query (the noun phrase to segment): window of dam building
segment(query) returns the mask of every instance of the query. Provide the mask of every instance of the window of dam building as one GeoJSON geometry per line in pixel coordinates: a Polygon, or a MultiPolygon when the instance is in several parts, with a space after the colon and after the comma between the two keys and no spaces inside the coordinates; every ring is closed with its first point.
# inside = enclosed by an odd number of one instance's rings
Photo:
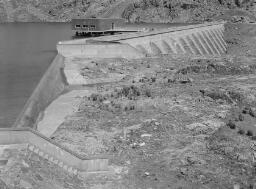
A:
{"type": "Polygon", "coordinates": [[[56,48],[56,43],[61,40],[68,40],[72,38],[72,31],[69,23],[2,23],[0,26],[0,100],[0,127],[11,127],[15,121],[15,120],[38,83],[57,53],[56,48]]]}

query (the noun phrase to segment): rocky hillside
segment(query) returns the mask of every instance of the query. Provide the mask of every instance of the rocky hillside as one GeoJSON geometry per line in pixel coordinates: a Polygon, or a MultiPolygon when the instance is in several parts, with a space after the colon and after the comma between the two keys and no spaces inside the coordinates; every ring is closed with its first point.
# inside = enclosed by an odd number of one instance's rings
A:
{"type": "Polygon", "coordinates": [[[77,16],[88,17],[96,16],[97,17],[122,17],[132,22],[184,22],[207,21],[224,18],[225,19],[233,19],[224,15],[234,16],[232,14],[245,16],[245,19],[254,20],[254,17],[256,9],[256,3],[252,0],[125,0],[57,0],[0,0],[0,22],[14,22],[43,21],[68,21],[72,18],[77,16]],[[236,10],[236,12],[231,14],[226,12],[231,10],[236,10]]]}
{"type": "Polygon", "coordinates": [[[118,189],[243,189],[256,189],[256,89],[256,29],[255,24],[235,24],[227,23],[224,38],[227,43],[227,54],[220,57],[193,57],[186,54],[182,56],[169,55],[132,60],[120,59],[82,59],[77,57],[73,59],[67,59],[68,64],[79,65],[79,75],[94,82],[111,79],[112,74],[122,73],[122,79],[117,82],[110,82],[98,85],[82,86],[79,90],[88,90],[87,95],[83,96],[76,94],[74,98],[80,97],[79,108],[67,117],[50,138],[56,142],[81,155],[97,155],[110,154],[110,172],[80,176],[69,175],[56,165],[41,158],[27,150],[25,146],[0,146],[0,189],[118,189]]]}

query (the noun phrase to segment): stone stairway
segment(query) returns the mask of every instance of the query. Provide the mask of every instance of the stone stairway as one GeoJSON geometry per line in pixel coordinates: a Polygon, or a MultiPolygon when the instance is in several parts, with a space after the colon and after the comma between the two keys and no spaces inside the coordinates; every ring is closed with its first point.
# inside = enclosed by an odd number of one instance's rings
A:
{"type": "Polygon", "coordinates": [[[43,158],[57,165],[62,168],[66,171],[71,174],[77,175],[78,171],[77,169],[71,166],[67,165],[61,161],[60,162],[57,158],[50,155],[41,150],[40,147],[38,147],[32,144],[28,144],[28,151],[29,149],[32,153],[33,152],[43,158]]]}

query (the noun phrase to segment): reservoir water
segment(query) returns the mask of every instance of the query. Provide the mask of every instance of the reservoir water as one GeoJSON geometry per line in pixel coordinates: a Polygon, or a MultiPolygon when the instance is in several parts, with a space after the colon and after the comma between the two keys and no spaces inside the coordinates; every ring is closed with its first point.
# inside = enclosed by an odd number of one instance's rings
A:
{"type": "Polygon", "coordinates": [[[56,55],[56,43],[61,40],[68,40],[72,38],[72,33],[70,23],[4,23],[0,25],[0,127],[11,127],[20,112],[46,70],[56,55]]]}

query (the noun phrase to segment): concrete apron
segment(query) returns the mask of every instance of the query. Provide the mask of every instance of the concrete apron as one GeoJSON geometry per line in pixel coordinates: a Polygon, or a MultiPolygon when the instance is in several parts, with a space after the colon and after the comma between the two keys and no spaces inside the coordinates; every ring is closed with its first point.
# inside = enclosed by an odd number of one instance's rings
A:
{"type": "Polygon", "coordinates": [[[45,109],[43,118],[39,122],[37,126],[37,130],[42,134],[47,137],[50,137],[58,128],[65,120],[65,119],[68,115],[72,115],[74,113],[78,111],[80,102],[81,100],[84,96],[88,96],[94,92],[91,90],[74,90],[62,95],[61,95],[55,100],[45,109]]]}

